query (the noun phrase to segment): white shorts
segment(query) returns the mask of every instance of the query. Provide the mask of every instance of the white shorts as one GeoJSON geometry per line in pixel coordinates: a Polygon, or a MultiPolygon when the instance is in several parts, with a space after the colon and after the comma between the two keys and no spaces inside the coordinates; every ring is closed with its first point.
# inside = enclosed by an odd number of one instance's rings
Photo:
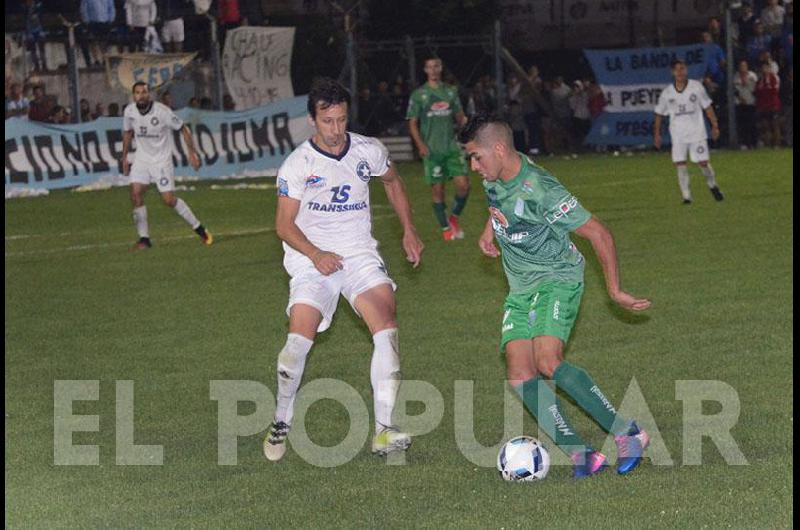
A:
{"type": "Polygon", "coordinates": [[[131,167],[130,172],[130,182],[147,185],[155,183],[160,193],[175,191],[174,167],[171,163],[165,164],[138,164],[134,162],[131,167]]]}
{"type": "Polygon", "coordinates": [[[182,42],[185,40],[184,29],[184,23],[183,18],[179,18],[164,22],[162,29],[162,43],[178,42],[182,42]]]}
{"type": "Polygon", "coordinates": [[[388,275],[382,259],[376,250],[345,258],[343,269],[333,274],[326,276],[319,272],[309,260],[307,266],[290,280],[289,302],[286,310],[288,316],[293,305],[300,303],[308,305],[319,310],[323,317],[317,331],[322,332],[328,329],[335,314],[340,294],[346,298],[356,313],[355,302],[358,296],[368,290],[382,284],[388,284],[396,291],[396,285],[388,275]]]}
{"type": "Polygon", "coordinates": [[[688,151],[691,162],[696,163],[709,161],[709,152],[707,140],[702,141],[686,143],[672,143],[672,161],[675,163],[686,162],[687,152],[688,151]]]}

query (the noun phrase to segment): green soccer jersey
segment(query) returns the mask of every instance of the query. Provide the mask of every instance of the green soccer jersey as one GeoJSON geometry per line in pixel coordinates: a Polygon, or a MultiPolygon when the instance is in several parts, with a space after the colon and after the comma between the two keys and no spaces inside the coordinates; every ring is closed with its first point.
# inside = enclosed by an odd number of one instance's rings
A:
{"type": "Polygon", "coordinates": [[[432,88],[427,83],[411,93],[406,119],[417,118],[419,122],[419,127],[422,138],[432,154],[445,154],[459,149],[454,130],[454,116],[462,111],[457,91],[454,87],[441,83],[438,88],[432,88]]]}
{"type": "Polygon", "coordinates": [[[546,281],[571,282],[583,282],[584,258],[571,241],[568,234],[587,222],[592,215],[552,175],[521,154],[522,166],[519,174],[510,181],[483,182],[487,196],[494,232],[502,252],[502,258],[511,293],[526,292],[546,281]]]}

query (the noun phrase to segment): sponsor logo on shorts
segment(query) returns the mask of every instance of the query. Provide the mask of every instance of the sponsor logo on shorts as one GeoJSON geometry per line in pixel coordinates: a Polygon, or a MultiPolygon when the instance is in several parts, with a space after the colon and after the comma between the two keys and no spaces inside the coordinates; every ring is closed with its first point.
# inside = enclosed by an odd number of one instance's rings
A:
{"type": "Polygon", "coordinates": [[[512,330],[514,326],[513,323],[514,322],[506,324],[506,322],[509,317],[511,313],[511,312],[510,308],[504,312],[503,321],[502,332],[504,332],[512,330]]]}
{"type": "Polygon", "coordinates": [[[701,154],[705,152],[705,150],[704,146],[701,145],[697,147],[697,153],[701,154]]]}
{"type": "Polygon", "coordinates": [[[442,167],[437,165],[433,167],[432,173],[434,178],[438,178],[442,176],[442,167]]]}
{"type": "Polygon", "coordinates": [[[536,312],[537,311],[533,310],[529,312],[528,316],[529,320],[529,323],[532,327],[535,323],[536,319],[536,312]]]}
{"type": "Polygon", "coordinates": [[[167,186],[169,183],[169,178],[167,177],[161,177],[159,181],[160,184],[163,188],[163,186],[167,186]]]}
{"type": "Polygon", "coordinates": [[[560,312],[560,300],[556,300],[554,304],[553,311],[553,319],[555,320],[559,320],[560,312]]]}
{"type": "Polygon", "coordinates": [[[323,177],[315,175],[310,175],[312,176],[307,177],[305,183],[305,188],[319,188],[324,187],[326,183],[326,179],[323,177]]]}

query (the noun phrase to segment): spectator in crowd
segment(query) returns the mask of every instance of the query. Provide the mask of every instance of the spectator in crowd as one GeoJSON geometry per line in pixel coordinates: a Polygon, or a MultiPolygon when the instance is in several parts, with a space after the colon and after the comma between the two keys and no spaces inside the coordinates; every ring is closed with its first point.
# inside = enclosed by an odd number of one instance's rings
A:
{"type": "Polygon", "coordinates": [[[143,48],[145,36],[147,28],[155,23],[157,16],[157,8],[155,0],[126,0],[125,4],[126,18],[126,23],[128,28],[129,40],[129,44],[132,51],[139,51],[143,48]]]}
{"type": "Polygon", "coordinates": [[[51,111],[55,104],[54,98],[50,97],[46,95],[44,85],[38,84],[33,86],[33,98],[30,103],[30,107],[28,115],[29,119],[33,121],[43,122],[47,121],[51,111]]]}
{"type": "Polygon", "coordinates": [[[116,10],[113,0],[80,0],[80,14],[84,27],[81,33],[81,47],[87,67],[99,66],[103,61],[110,32],[116,17],[116,10]]]}
{"type": "Polygon", "coordinates": [[[236,106],[235,102],[233,98],[230,94],[225,94],[223,98],[223,111],[236,111],[236,106]]]}
{"type": "Polygon", "coordinates": [[[161,33],[161,40],[164,47],[164,51],[168,53],[179,53],[183,51],[183,44],[185,39],[184,22],[183,15],[190,8],[185,0],[161,0],[157,5],[158,11],[163,22],[161,33]]]}
{"type": "Polygon", "coordinates": [[[369,136],[375,136],[374,101],[369,87],[363,87],[358,94],[358,113],[356,123],[356,131],[369,136]]]}
{"type": "Polygon", "coordinates": [[[496,90],[493,81],[490,76],[484,75],[478,80],[473,89],[471,98],[472,104],[472,114],[483,113],[491,114],[497,110],[496,90]]]}
{"type": "Polygon", "coordinates": [[[780,125],[779,114],[781,109],[780,92],[780,81],[777,75],[773,73],[769,63],[762,63],[760,75],[755,90],[757,116],[760,135],[760,144],[776,147],[780,146],[780,125]]]}
{"type": "Polygon", "coordinates": [[[15,82],[11,84],[9,94],[5,102],[5,118],[18,117],[27,118],[30,105],[30,100],[24,96],[22,83],[15,82]]]}
{"type": "Polygon", "coordinates": [[[392,96],[389,92],[389,83],[386,81],[380,81],[377,86],[377,94],[375,102],[375,118],[379,136],[382,135],[394,127],[400,120],[399,116],[395,112],[392,96]]]}
{"type": "Polygon", "coordinates": [[[235,29],[243,23],[238,0],[218,0],[218,21],[220,29],[220,34],[219,39],[221,47],[224,49],[225,40],[228,31],[235,29]]]}
{"type": "Polygon", "coordinates": [[[94,111],[92,117],[93,120],[104,117],[105,115],[105,108],[103,104],[101,103],[97,103],[94,111]]]}
{"type": "Polygon", "coordinates": [[[785,12],[783,30],[783,34],[789,33],[793,33],[793,2],[785,4],[785,12]]]}
{"type": "Polygon", "coordinates": [[[512,74],[508,77],[507,84],[507,96],[506,100],[507,108],[507,118],[512,130],[514,147],[517,151],[526,152],[527,148],[525,137],[525,125],[524,114],[522,104],[522,86],[518,77],[512,74]]]}
{"type": "Polygon", "coordinates": [[[165,90],[161,95],[160,98],[160,102],[168,107],[168,108],[173,109],[171,94],[169,90],[165,90]]]}
{"type": "Polygon", "coordinates": [[[578,144],[582,144],[591,129],[591,114],[589,110],[589,93],[587,88],[581,80],[576,80],[573,85],[573,90],[569,100],[571,111],[572,109],[572,127],[578,144]]]}
{"type": "Polygon", "coordinates": [[[120,117],[120,108],[118,104],[116,103],[111,103],[108,107],[108,117],[116,118],[120,117]]]}
{"type": "Polygon", "coordinates": [[[701,40],[704,44],[708,44],[711,48],[711,52],[708,61],[707,73],[710,75],[714,82],[721,85],[725,82],[725,78],[726,56],[724,51],[720,45],[714,42],[711,33],[707,31],[701,34],[701,40]]]}
{"type": "Polygon", "coordinates": [[[26,47],[31,53],[35,71],[46,71],[47,67],[46,63],[44,45],[46,34],[43,28],[41,20],[41,15],[43,11],[42,2],[37,0],[25,0],[25,29],[24,38],[26,47]]]}
{"type": "Polygon", "coordinates": [[[88,122],[92,120],[91,108],[88,99],[82,98],[79,103],[79,111],[80,121],[83,123],[88,122]]]}
{"type": "Polygon", "coordinates": [[[539,155],[542,149],[542,141],[541,137],[542,123],[542,117],[546,104],[543,99],[542,92],[543,83],[537,66],[531,65],[528,70],[527,74],[527,82],[522,83],[522,88],[521,105],[528,136],[527,141],[528,153],[532,155],[539,155]]]}
{"type": "Polygon", "coordinates": [[[759,20],[754,23],[753,35],[746,44],[746,52],[748,61],[754,64],[757,64],[760,54],[764,51],[770,51],[772,43],[772,39],[769,35],[765,33],[763,25],[759,20]]]}
{"type": "Polygon", "coordinates": [[[783,110],[784,136],[785,142],[788,147],[793,147],[793,72],[793,67],[791,64],[787,71],[786,81],[785,83],[786,87],[784,99],[782,104],[783,110]]]}
{"type": "Polygon", "coordinates": [[[749,66],[747,60],[741,60],[738,65],[737,71],[733,80],[738,138],[740,147],[745,149],[756,147],[757,142],[756,109],[755,91],[758,80],[758,76],[753,72],[749,70],[749,66]]]}
{"type": "Polygon", "coordinates": [[[47,122],[53,124],[69,124],[69,115],[67,111],[62,105],[57,105],[52,108],[49,116],[48,117],[47,122]]]}
{"type": "Polygon", "coordinates": [[[391,95],[393,104],[394,114],[399,117],[403,117],[405,116],[408,104],[408,94],[405,88],[405,83],[402,76],[398,76],[395,81],[392,88],[392,95],[391,95]]]}
{"type": "Polygon", "coordinates": [[[571,91],[569,86],[565,84],[561,76],[557,76],[552,82],[549,92],[550,96],[550,103],[552,110],[551,131],[551,135],[559,139],[561,144],[567,149],[573,149],[572,127],[572,109],[570,105],[570,101],[571,91]]]}
{"type": "Polygon", "coordinates": [[[784,7],[779,4],[778,0],[767,0],[767,5],[762,10],[760,16],[760,22],[763,24],[765,33],[774,38],[779,38],[783,29],[785,11],[784,7]]]}
{"type": "Polygon", "coordinates": [[[589,90],[589,109],[592,120],[596,119],[604,110],[607,104],[607,102],[601,86],[596,83],[592,83],[589,90]]]}
{"type": "Polygon", "coordinates": [[[768,50],[764,50],[759,54],[758,59],[758,64],[767,63],[769,66],[772,73],[779,76],[780,74],[780,67],[778,63],[772,59],[772,54],[768,50]]]}
{"type": "Polygon", "coordinates": [[[202,97],[200,100],[200,108],[203,110],[214,110],[213,108],[213,104],[212,100],[208,97],[202,97]]]}
{"type": "Polygon", "coordinates": [[[710,17],[708,24],[707,31],[711,36],[711,42],[715,43],[720,46],[723,46],[725,43],[725,37],[722,29],[722,25],[718,17],[710,17]]]}
{"type": "Polygon", "coordinates": [[[188,103],[188,107],[195,109],[199,109],[200,105],[199,101],[197,97],[191,97],[188,103]]]}
{"type": "Polygon", "coordinates": [[[754,35],[754,27],[757,20],[754,14],[753,9],[749,4],[744,4],[741,10],[741,14],[737,22],[738,34],[738,42],[740,47],[743,49],[754,35]]]}

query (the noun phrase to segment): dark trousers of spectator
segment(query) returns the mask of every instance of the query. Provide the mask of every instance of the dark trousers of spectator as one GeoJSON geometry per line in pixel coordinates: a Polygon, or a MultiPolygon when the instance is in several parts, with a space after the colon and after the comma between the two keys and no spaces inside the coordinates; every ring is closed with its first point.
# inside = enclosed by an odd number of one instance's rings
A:
{"type": "Polygon", "coordinates": [[[542,132],[541,116],[537,113],[529,113],[524,116],[524,120],[528,131],[528,148],[531,149],[542,150],[542,143],[541,130],[542,132]]]}
{"type": "Polygon", "coordinates": [[[34,69],[37,71],[43,71],[47,69],[45,59],[44,40],[41,38],[33,38],[27,41],[27,47],[31,54],[34,65],[34,69]]]}
{"type": "Polygon", "coordinates": [[[516,150],[522,152],[526,152],[526,145],[525,130],[513,130],[513,138],[514,146],[516,150]]]}
{"type": "Polygon", "coordinates": [[[138,52],[143,50],[144,45],[144,41],[147,28],[145,27],[134,27],[130,28],[129,35],[129,44],[131,52],[138,52]]]}
{"type": "Polygon", "coordinates": [[[583,145],[583,143],[591,128],[591,120],[581,119],[577,118],[573,118],[573,122],[572,125],[575,136],[575,139],[579,147],[583,145]]]}
{"type": "Polygon", "coordinates": [[[737,132],[739,144],[753,149],[757,143],[757,138],[756,109],[754,105],[737,105],[736,110],[737,132]]]}
{"type": "Polygon", "coordinates": [[[221,50],[224,50],[225,42],[228,31],[234,30],[241,25],[238,23],[225,23],[220,25],[219,32],[219,39],[221,50]]]}

